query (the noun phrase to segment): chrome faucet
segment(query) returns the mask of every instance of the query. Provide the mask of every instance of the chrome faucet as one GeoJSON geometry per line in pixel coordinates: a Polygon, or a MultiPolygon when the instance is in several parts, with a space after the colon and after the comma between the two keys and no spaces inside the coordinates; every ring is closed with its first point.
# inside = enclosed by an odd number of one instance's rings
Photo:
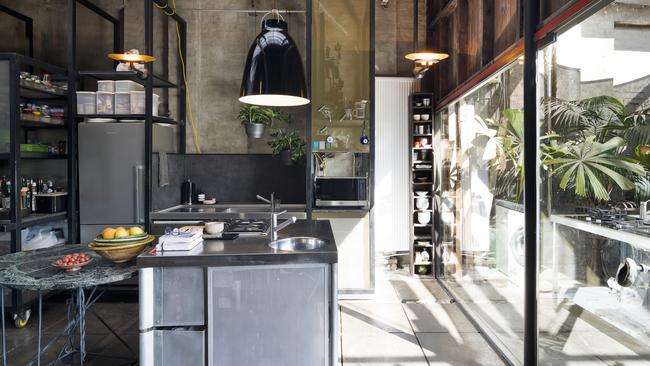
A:
{"type": "Polygon", "coordinates": [[[648,204],[650,201],[650,200],[646,200],[648,201],[640,202],[639,205],[639,210],[640,218],[642,221],[646,221],[648,218],[648,204]]]}
{"type": "Polygon", "coordinates": [[[278,217],[281,215],[286,213],[288,211],[284,210],[279,212],[275,212],[276,208],[280,205],[280,201],[275,199],[275,194],[276,193],[272,192],[269,200],[259,195],[256,196],[256,198],[262,201],[270,204],[271,220],[271,232],[272,240],[274,241],[278,239],[278,233],[279,231],[296,222],[297,218],[294,216],[278,225],[278,217]]]}

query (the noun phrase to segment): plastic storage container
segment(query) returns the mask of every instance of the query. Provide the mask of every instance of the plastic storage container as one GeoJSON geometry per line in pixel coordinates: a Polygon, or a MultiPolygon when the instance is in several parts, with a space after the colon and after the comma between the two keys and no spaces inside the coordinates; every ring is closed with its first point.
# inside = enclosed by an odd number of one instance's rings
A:
{"type": "Polygon", "coordinates": [[[117,80],[119,81],[115,81],[115,92],[125,92],[127,93],[133,91],[142,91],[144,90],[144,86],[140,84],[133,81],[127,80],[117,80]]]}
{"type": "Polygon", "coordinates": [[[111,80],[101,80],[97,81],[98,88],[98,92],[114,92],[115,90],[115,81],[111,80]]]}
{"type": "MultiPolygon", "coordinates": [[[[130,94],[131,110],[131,114],[145,114],[145,91],[131,91],[130,94]]],[[[158,116],[159,96],[154,93],[152,99],[153,103],[152,114],[154,116],[158,116]]]]}
{"type": "Polygon", "coordinates": [[[115,92],[115,114],[131,114],[131,100],[130,93],[126,92],[115,92]]]}
{"type": "Polygon", "coordinates": [[[110,92],[97,92],[97,109],[96,114],[114,114],[114,107],[115,97],[114,93],[110,92]]]}
{"type": "Polygon", "coordinates": [[[96,114],[96,93],[92,92],[80,91],[76,93],[77,95],[77,114],[81,115],[88,114],[96,114]]]}

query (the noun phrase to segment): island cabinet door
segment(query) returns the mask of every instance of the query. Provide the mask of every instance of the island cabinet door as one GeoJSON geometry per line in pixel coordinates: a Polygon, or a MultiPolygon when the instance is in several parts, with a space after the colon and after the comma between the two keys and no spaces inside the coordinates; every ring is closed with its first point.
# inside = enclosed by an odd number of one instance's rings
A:
{"type": "Polygon", "coordinates": [[[307,264],[299,265],[228,267],[208,268],[208,366],[256,365],[261,366],[313,366],[329,364],[330,336],[330,290],[329,265],[307,264]]]}
{"type": "Polygon", "coordinates": [[[140,310],[139,323],[139,329],[142,331],[157,327],[186,326],[205,326],[204,306],[205,300],[204,269],[200,267],[154,267],[152,268],[144,268],[139,270],[139,306],[140,310]]]}
{"type": "Polygon", "coordinates": [[[140,342],[140,360],[139,364],[142,366],[177,366],[184,365],[201,366],[205,364],[205,338],[204,331],[200,330],[189,330],[186,328],[177,328],[179,329],[157,330],[151,330],[141,333],[139,338],[140,342]]]}

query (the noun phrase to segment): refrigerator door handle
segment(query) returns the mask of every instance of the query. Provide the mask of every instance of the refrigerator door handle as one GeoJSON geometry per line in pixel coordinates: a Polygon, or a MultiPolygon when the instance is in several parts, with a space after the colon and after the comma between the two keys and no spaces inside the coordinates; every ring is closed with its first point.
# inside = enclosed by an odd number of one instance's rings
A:
{"type": "Polygon", "coordinates": [[[141,165],[134,166],[135,172],[135,202],[134,206],[135,210],[135,219],[136,223],[140,224],[144,224],[144,219],[142,211],[143,202],[140,202],[143,200],[142,191],[142,187],[144,167],[141,165]]]}

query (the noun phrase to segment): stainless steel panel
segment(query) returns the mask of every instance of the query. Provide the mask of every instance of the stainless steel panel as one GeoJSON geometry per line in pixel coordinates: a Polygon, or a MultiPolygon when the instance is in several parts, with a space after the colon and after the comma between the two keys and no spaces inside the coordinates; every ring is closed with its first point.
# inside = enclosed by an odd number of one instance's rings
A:
{"type": "Polygon", "coordinates": [[[138,275],[139,285],[139,330],[142,331],[148,330],[154,326],[154,272],[153,268],[141,268],[138,275]]]}
{"type": "Polygon", "coordinates": [[[153,271],[153,308],[148,310],[154,312],[154,326],[201,326],[205,325],[204,314],[204,270],[200,267],[169,267],[163,268],[155,267],[153,271]]]}
{"type": "Polygon", "coordinates": [[[140,333],[140,365],[145,366],[174,366],[185,365],[200,366],[205,364],[205,336],[204,331],[190,330],[180,328],[171,330],[153,330],[146,332],[140,333]]]}
{"type": "MultiPolygon", "coordinates": [[[[143,145],[144,137],[144,125],[140,123],[79,123],[79,192],[80,220],[81,224],[99,224],[108,225],[137,222],[134,207],[136,196],[135,182],[136,178],[134,167],[139,166],[144,166],[145,154],[143,145]]],[[[144,192],[143,181],[140,190],[144,192]]]]}
{"type": "Polygon", "coordinates": [[[208,328],[209,366],[239,365],[282,366],[328,365],[330,352],[330,299],[331,289],[328,281],[330,266],[321,264],[305,265],[226,267],[208,268],[208,328]]]}

